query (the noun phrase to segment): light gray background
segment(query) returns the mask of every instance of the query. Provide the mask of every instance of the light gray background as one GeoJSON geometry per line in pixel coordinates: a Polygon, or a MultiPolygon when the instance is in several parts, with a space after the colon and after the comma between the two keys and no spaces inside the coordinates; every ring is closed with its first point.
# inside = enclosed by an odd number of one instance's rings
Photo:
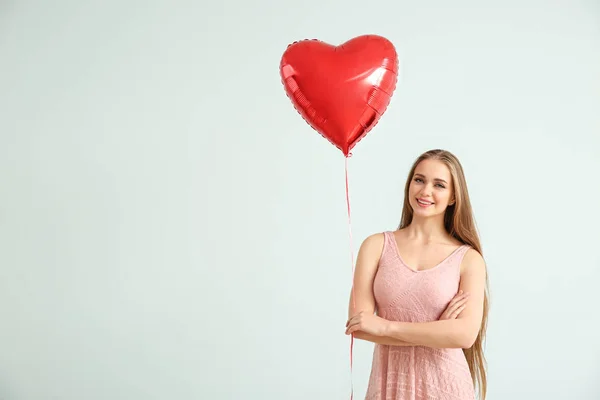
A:
{"type": "MultiPolygon", "coordinates": [[[[381,122],[356,148],[349,162],[354,248],[369,234],[397,227],[400,215],[404,181],[412,160],[423,151],[440,147],[453,151],[463,162],[489,268],[493,302],[488,333],[489,399],[600,399],[599,289],[600,5],[598,1],[381,1],[373,2],[340,0],[187,2],[157,1],[52,2],[0,1],[0,396],[1,400],[296,399],[349,399],[349,338],[343,334],[351,276],[342,153],[305,125],[286,97],[278,75],[279,58],[290,41],[313,37],[336,44],[366,32],[384,35],[396,44],[401,62],[401,82],[381,122]]],[[[363,398],[370,368],[372,344],[359,341],[355,346],[355,399],[363,398]]]]}

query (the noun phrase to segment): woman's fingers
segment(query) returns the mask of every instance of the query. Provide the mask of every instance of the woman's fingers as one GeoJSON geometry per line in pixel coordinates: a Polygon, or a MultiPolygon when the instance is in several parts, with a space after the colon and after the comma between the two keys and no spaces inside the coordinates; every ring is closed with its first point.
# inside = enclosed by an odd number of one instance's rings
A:
{"type": "Polygon", "coordinates": [[[457,301],[452,307],[455,308],[457,308],[465,304],[468,300],[469,295],[465,295],[457,301]]]}
{"type": "Polygon", "coordinates": [[[463,304],[465,304],[468,299],[468,295],[463,295],[461,296],[456,298],[456,300],[453,300],[449,305],[447,308],[450,312],[454,310],[458,307],[459,307],[463,304]]]}
{"type": "Polygon", "coordinates": [[[460,292],[463,294],[457,294],[454,299],[450,302],[448,306],[442,315],[441,319],[453,319],[457,318],[459,314],[463,311],[466,306],[466,302],[468,301],[469,294],[460,292]]]}
{"type": "Polygon", "coordinates": [[[466,308],[466,305],[463,305],[457,309],[453,312],[452,317],[454,319],[458,318],[458,317],[462,311],[466,308]]]}
{"type": "Polygon", "coordinates": [[[464,299],[468,297],[470,295],[467,293],[463,293],[462,289],[452,300],[449,305],[451,306],[464,299]]]}
{"type": "Polygon", "coordinates": [[[360,316],[361,318],[363,312],[362,311],[360,312],[349,319],[348,320],[346,323],[346,327],[348,327],[353,324],[355,324],[357,320],[360,320],[360,316]]]}

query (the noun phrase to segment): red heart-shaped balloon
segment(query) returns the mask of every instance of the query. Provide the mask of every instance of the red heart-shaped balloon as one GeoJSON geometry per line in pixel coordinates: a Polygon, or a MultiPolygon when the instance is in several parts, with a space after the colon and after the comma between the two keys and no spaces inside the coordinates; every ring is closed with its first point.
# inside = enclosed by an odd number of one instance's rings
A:
{"type": "Polygon", "coordinates": [[[280,69],[281,78],[287,95],[306,122],[342,151],[346,158],[359,140],[363,138],[376,124],[387,108],[396,86],[398,73],[398,60],[396,51],[392,43],[383,37],[375,35],[364,35],[352,39],[338,46],[334,46],[315,39],[298,41],[289,45],[281,58],[280,69]]]}

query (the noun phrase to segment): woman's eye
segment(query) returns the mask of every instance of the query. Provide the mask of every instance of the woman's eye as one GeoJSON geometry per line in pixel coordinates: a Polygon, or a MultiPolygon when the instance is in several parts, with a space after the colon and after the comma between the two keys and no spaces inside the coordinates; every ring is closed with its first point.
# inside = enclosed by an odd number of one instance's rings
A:
{"type": "Polygon", "coordinates": [[[445,186],[441,184],[436,185],[440,187],[442,188],[445,188],[445,186]]]}

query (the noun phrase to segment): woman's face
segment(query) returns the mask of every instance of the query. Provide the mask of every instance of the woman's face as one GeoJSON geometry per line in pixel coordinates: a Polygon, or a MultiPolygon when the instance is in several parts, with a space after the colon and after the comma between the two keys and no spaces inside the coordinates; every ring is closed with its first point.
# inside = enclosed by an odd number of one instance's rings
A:
{"type": "Polygon", "coordinates": [[[431,159],[427,159],[420,162],[417,166],[411,180],[409,187],[409,202],[415,214],[423,216],[431,216],[444,213],[447,207],[453,200],[453,190],[451,174],[449,170],[444,163],[438,160],[431,159]]]}

